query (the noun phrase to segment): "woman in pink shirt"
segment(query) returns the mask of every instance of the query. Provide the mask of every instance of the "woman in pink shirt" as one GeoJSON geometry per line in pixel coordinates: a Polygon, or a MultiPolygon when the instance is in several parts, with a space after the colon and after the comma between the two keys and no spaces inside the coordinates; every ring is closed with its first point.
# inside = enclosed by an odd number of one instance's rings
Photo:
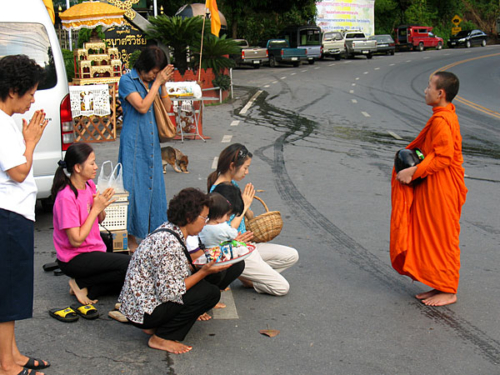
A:
{"type": "Polygon", "coordinates": [[[52,190],[52,195],[55,199],[53,211],[54,239],[58,263],[62,271],[71,278],[69,283],[72,292],[83,305],[93,304],[97,302],[96,298],[102,295],[119,293],[123,284],[130,259],[129,255],[106,252],[106,246],[101,238],[98,223],[103,221],[105,217],[105,208],[110,204],[114,191],[111,187],[101,193],[97,191],[93,181],[98,167],[95,161],[95,155],[91,146],[83,143],[75,143],[68,148],[64,160],[59,162],[59,166],[55,174],[52,190]]]}

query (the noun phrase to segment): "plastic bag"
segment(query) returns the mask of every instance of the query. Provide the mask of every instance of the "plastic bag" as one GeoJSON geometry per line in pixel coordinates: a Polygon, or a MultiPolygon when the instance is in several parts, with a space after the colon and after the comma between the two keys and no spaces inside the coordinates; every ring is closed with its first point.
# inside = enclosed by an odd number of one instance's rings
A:
{"type": "Polygon", "coordinates": [[[106,161],[102,163],[100,173],[98,177],[97,185],[97,189],[101,192],[105,190],[110,187],[114,189],[116,193],[121,193],[125,192],[123,184],[123,169],[121,163],[117,163],[113,169],[113,165],[111,161],[106,161]],[[105,170],[107,165],[109,165],[109,173],[106,173],[105,170]]]}

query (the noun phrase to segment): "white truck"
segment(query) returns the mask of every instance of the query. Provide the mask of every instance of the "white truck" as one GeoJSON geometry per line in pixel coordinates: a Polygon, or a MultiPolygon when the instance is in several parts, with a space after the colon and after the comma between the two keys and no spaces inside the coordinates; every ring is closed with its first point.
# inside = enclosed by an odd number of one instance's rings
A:
{"type": "Polygon", "coordinates": [[[374,56],[372,55],[377,52],[377,41],[368,39],[363,31],[345,31],[344,34],[344,40],[346,52],[346,57],[349,58],[353,57],[357,55],[363,55],[370,59],[374,56]]]}
{"type": "Polygon", "coordinates": [[[322,45],[323,51],[322,58],[328,57],[332,57],[338,60],[345,56],[345,45],[343,33],[340,31],[330,31],[328,32],[324,32],[322,36],[322,45]]]}

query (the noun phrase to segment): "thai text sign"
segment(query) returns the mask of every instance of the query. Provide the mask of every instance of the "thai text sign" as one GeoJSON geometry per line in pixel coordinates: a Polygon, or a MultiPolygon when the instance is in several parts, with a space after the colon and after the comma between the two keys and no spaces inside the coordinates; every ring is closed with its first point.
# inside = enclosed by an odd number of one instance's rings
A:
{"type": "Polygon", "coordinates": [[[111,115],[109,96],[109,89],[108,85],[87,85],[83,86],[69,86],[72,116],[74,117],[83,116],[89,117],[94,115],[99,116],[111,115]]]}
{"type": "Polygon", "coordinates": [[[316,23],[324,32],[336,30],[350,30],[357,29],[362,31],[368,35],[374,35],[374,10],[375,0],[326,0],[316,3],[317,11],[316,23]]]}

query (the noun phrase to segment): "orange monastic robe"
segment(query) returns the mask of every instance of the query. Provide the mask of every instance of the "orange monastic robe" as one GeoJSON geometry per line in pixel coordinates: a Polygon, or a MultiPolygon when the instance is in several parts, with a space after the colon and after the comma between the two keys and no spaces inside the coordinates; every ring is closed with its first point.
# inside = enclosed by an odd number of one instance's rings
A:
{"type": "Polygon", "coordinates": [[[442,292],[456,293],[459,280],[460,258],[459,239],[461,210],[466,198],[467,189],[464,182],[464,175],[462,151],[462,139],[454,105],[450,103],[445,107],[433,107],[433,115],[416,139],[407,146],[408,149],[420,148],[426,158],[417,167],[413,180],[420,177],[424,180],[415,186],[402,184],[396,180],[394,170],[392,177],[392,204],[390,250],[391,261],[395,270],[442,292]]]}

